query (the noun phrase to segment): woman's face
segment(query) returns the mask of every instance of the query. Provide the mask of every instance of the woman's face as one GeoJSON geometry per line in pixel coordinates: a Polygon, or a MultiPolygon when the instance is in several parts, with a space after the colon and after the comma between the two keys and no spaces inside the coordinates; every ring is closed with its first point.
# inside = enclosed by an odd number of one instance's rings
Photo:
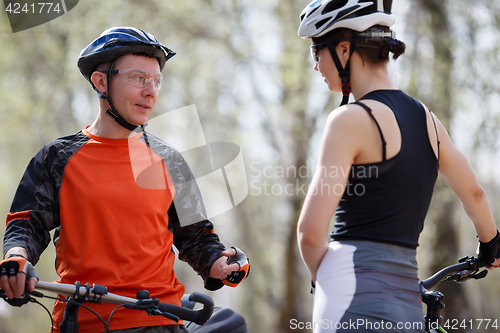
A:
{"type": "Polygon", "coordinates": [[[317,52],[318,61],[315,63],[314,68],[317,71],[324,77],[330,91],[335,92],[341,92],[341,82],[338,71],[335,65],[328,47],[326,47],[317,52]]]}

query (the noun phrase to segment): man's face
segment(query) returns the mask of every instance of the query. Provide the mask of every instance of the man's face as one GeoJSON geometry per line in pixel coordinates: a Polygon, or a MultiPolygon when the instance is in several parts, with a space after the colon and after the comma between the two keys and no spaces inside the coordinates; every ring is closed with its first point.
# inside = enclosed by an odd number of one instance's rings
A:
{"type": "MultiPolygon", "coordinates": [[[[110,92],[113,104],[120,115],[128,122],[134,125],[141,125],[147,122],[157,101],[158,93],[155,88],[155,84],[154,80],[147,80],[147,85],[143,87],[138,86],[127,83],[126,76],[135,73],[148,77],[155,78],[160,74],[160,68],[157,58],[151,58],[129,54],[121,57],[117,61],[113,69],[120,72],[116,74],[112,74],[110,88],[110,92]]],[[[128,79],[135,79],[134,76],[128,79]]]]}

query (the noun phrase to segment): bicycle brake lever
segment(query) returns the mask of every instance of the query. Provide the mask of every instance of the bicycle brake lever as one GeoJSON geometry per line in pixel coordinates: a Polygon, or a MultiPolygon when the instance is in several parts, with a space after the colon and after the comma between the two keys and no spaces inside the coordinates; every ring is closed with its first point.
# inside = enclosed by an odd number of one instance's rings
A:
{"type": "Polygon", "coordinates": [[[160,315],[167,318],[172,320],[176,322],[179,322],[180,318],[168,312],[163,312],[156,308],[152,308],[145,311],[151,316],[152,315],[160,315]]]}
{"type": "Polygon", "coordinates": [[[484,278],[488,274],[488,270],[483,270],[479,272],[477,272],[472,274],[471,277],[472,278],[476,279],[476,280],[484,278]]]}
{"type": "Polygon", "coordinates": [[[179,323],[180,318],[168,312],[163,312],[158,309],[159,300],[154,298],[149,299],[139,299],[136,303],[132,303],[124,304],[125,309],[126,308],[140,310],[145,311],[149,316],[156,315],[160,315],[179,323]]]}
{"type": "Polygon", "coordinates": [[[124,304],[124,307],[127,308],[131,309],[147,311],[149,309],[155,308],[158,307],[159,301],[158,299],[151,298],[149,299],[141,299],[134,303],[128,303],[124,304]]]}

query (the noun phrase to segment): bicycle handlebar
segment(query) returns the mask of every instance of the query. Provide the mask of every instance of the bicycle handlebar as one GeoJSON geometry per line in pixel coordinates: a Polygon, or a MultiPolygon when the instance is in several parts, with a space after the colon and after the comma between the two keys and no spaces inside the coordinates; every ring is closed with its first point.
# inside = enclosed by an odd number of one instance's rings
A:
{"type": "Polygon", "coordinates": [[[107,287],[94,284],[91,288],[89,284],[85,285],[76,284],[72,285],[68,284],[39,281],[35,288],[36,291],[45,291],[69,297],[78,297],[90,302],[97,303],[103,302],[116,304],[131,308],[142,310],[146,310],[151,305],[155,306],[159,311],[173,315],[168,317],[175,320],[183,319],[201,325],[205,324],[211,316],[214,308],[213,300],[209,297],[201,293],[195,292],[190,295],[189,300],[203,304],[203,308],[197,310],[193,310],[172,304],[165,303],[161,303],[156,299],[137,299],[123,296],[107,292],[107,287]]]}
{"type": "MultiPolygon", "coordinates": [[[[458,281],[467,279],[469,276],[474,277],[474,274],[482,267],[487,266],[476,257],[466,257],[459,259],[459,263],[444,268],[433,275],[427,279],[419,282],[424,288],[429,289],[433,288],[443,280],[449,278],[458,281]],[[453,274],[458,273],[457,276],[453,274]]],[[[483,277],[487,274],[485,274],[481,277],[483,277]]]]}

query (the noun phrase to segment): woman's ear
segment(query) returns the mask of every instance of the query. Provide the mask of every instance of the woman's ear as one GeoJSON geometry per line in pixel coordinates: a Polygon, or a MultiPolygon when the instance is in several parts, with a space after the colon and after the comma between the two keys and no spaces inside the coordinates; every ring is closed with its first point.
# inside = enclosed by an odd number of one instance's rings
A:
{"type": "Polygon", "coordinates": [[[341,41],[336,47],[336,51],[340,61],[341,61],[342,66],[345,67],[348,60],[349,60],[350,56],[350,42],[346,41],[341,41]]]}
{"type": "Polygon", "coordinates": [[[98,72],[100,71],[96,71],[92,73],[91,78],[90,78],[92,83],[97,90],[104,94],[107,94],[107,77],[106,73],[98,72]]]}

